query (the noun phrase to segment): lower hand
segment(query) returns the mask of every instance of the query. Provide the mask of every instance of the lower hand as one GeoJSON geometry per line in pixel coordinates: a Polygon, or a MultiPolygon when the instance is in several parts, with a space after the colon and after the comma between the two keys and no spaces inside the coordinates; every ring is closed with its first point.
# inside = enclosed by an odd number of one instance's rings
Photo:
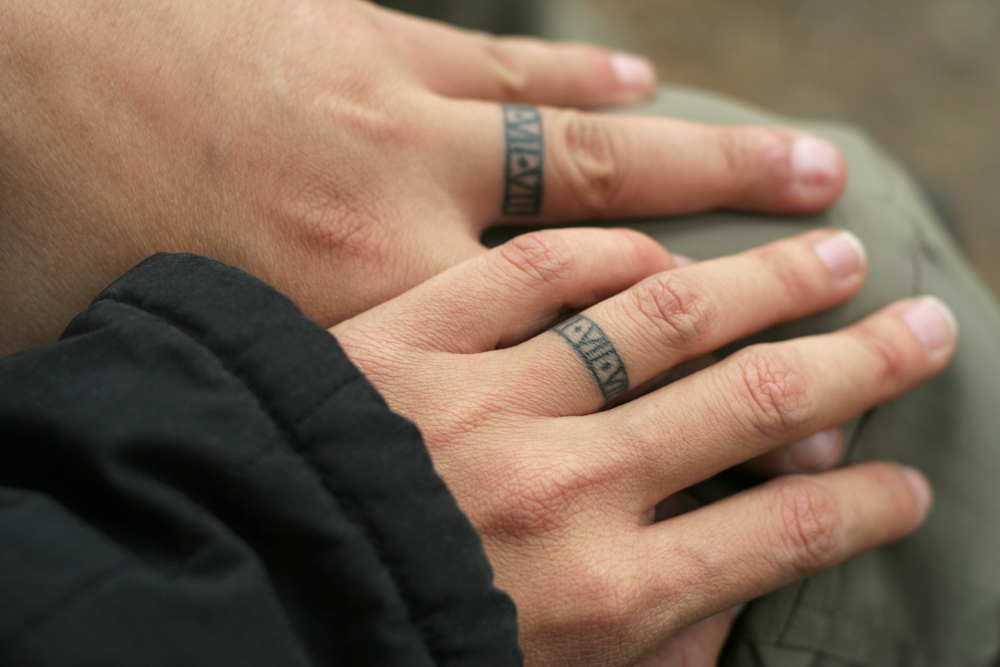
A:
{"type": "Polygon", "coordinates": [[[749,347],[663,388],[603,411],[607,401],[684,361],[695,359],[764,328],[826,309],[851,297],[863,283],[866,267],[855,240],[843,233],[817,231],[730,257],[674,269],[671,256],[645,236],[629,231],[563,230],[530,234],[476,258],[379,307],[332,328],[346,351],[393,407],[419,425],[437,469],[480,534],[499,583],[518,604],[521,639],[529,665],[619,665],[714,664],[738,604],[908,534],[922,523],[931,505],[931,492],[922,474],[892,463],[872,462],[810,476],[785,476],[718,502],[655,523],[653,510],[663,499],[732,466],[839,425],[942,371],[955,348],[955,329],[946,310],[931,298],[899,302],[846,329],[831,334],[749,347]]]}

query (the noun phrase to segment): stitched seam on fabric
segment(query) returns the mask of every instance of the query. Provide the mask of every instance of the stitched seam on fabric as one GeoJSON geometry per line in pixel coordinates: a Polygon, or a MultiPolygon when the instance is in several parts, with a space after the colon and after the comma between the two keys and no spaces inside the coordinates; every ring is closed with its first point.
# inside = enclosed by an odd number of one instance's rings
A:
{"type": "MultiPolygon", "coordinates": [[[[791,631],[792,620],[798,610],[803,609],[815,612],[820,612],[828,618],[832,618],[828,612],[823,611],[804,602],[806,591],[812,579],[808,578],[802,581],[795,598],[786,617],[784,626],[779,634],[779,641],[784,642],[791,631]]],[[[862,416],[845,453],[845,460],[851,460],[860,438],[871,418],[879,408],[872,408],[862,416]]]]}
{"type": "Polygon", "coordinates": [[[303,452],[299,452],[300,456],[310,462],[310,466],[335,498],[347,515],[359,528],[372,545],[377,553],[380,562],[390,574],[401,600],[405,602],[409,620],[418,630],[430,657],[438,664],[442,665],[446,663],[436,646],[436,642],[432,641],[424,627],[424,623],[415,616],[406,592],[410,587],[402,584],[409,581],[397,566],[395,558],[389,558],[382,548],[381,540],[376,537],[371,531],[363,513],[351,498],[338,495],[334,489],[333,480],[325,473],[317,467],[312,465],[311,457],[303,452]]]}
{"type": "Polygon", "coordinates": [[[311,407],[298,420],[296,426],[300,427],[317,413],[338,395],[342,391],[349,385],[359,382],[362,378],[359,374],[342,381],[336,385],[311,407]]]}
{"type": "Polygon", "coordinates": [[[797,610],[804,607],[803,601],[806,589],[810,579],[803,579],[799,584],[799,588],[796,594],[795,600],[791,604],[788,614],[786,616],[784,624],[778,636],[780,641],[784,641],[791,628],[792,620],[795,615],[797,610]]]}
{"type": "MultiPolygon", "coordinates": [[[[310,457],[296,446],[297,440],[291,426],[286,424],[270,408],[257,390],[255,384],[234,369],[193,331],[193,327],[185,324],[178,318],[163,309],[141,305],[114,296],[104,296],[99,301],[110,301],[137,310],[142,313],[159,318],[212,354],[222,368],[241,383],[255,399],[264,414],[275,424],[290,450],[307,463],[308,467],[320,480],[331,496],[371,545],[378,556],[380,563],[389,574],[396,589],[396,594],[406,608],[408,618],[417,630],[427,652],[436,663],[444,664],[437,652],[432,647],[422,623],[417,621],[408,598],[403,592],[397,569],[388,562],[378,540],[374,538],[367,524],[356,510],[349,510],[334,490],[329,477],[314,465],[310,457]]],[[[360,378],[356,376],[337,385],[323,401],[329,400],[348,383],[360,378]]],[[[271,445],[243,466],[248,467],[272,450],[271,445]]],[[[312,414],[322,406],[318,405],[312,414]]]]}
{"type": "Polygon", "coordinates": [[[860,419],[849,444],[846,449],[844,461],[849,461],[853,459],[854,454],[858,446],[858,444],[872,418],[880,409],[878,406],[865,412],[860,419]]]}
{"type": "Polygon", "coordinates": [[[780,642],[772,642],[755,639],[741,640],[746,641],[752,645],[764,645],[779,649],[784,648],[806,651],[810,652],[814,654],[814,665],[816,658],[823,657],[833,659],[839,662],[845,662],[850,665],[868,667],[881,667],[868,659],[860,661],[855,657],[845,655],[823,648],[790,642],[778,641],[780,642]]]}
{"type": "Polygon", "coordinates": [[[264,400],[254,383],[242,373],[230,366],[223,358],[195,333],[194,326],[186,323],[163,309],[134,303],[127,300],[111,296],[104,296],[99,301],[110,301],[136,310],[144,314],[150,315],[162,320],[210,353],[219,363],[223,369],[242,384],[255,399],[260,408],[279,429],[282,434],[290,441],[294,439],[293,428],[277,415],[264,400]]]}
{"type": "Polygon", "coordinates": [[[915,296],[923,292],[923,278],[924,274],[923,249],[925,242],[925,238],[918,228],[914,223],[913,228],[916,239],[916,247],[914,251],[914,274],[913,281],[912,296],[915,296]]]}
{"type": "MultiPolygon", "coordinates": [[[[911,213],[903,207],[899,207],[901,211],[909,229],[913,246],[911,253],[912,257],[911,262],[914,274],[911,289],[910,297],[914,297],[921,293],[921,289],[923,274],[923,264],[922,260],[923,250],[923,236],[911,213]]],[[[875,407],[866,412],[862,417],[845,454],[846,460],[850,460],[856,450],[865,428],[873,417],[881,408],[875,407]]],[[[888,204],[892,204],[895,200],[889,200],[888,204]]],[[[885,167],[881,168],[885,171],[885,167]]]]}
{"type": "MultiPolygon", "coordinates": [[[[848,619],[848,623],[854,627],[870,629],[870,634],[876,634],[889,637],[896,643],[904,645],[917,647],[917,645],[909,641],[903,636],[889,632],[885,627],[868,622],[861,624],[855,622],[848,619]]],[[[801,608],[831,620],[837,620],[836,616],[831,614],[829,610],[822,609],[808,604],[802,604],[801,608]]]]}
{"type": "MultiPolygon", "coordinates": [[[[135,309],[140,312],[154,316],[166,322],[210,353],[219,363],[222,368],[244,386],[254,398],[261,410],[277,425],[283,436],[290,442],[297,440],[294,432],[299,425],[314,414],[346,386],[361,379],[359,374],[338,383],[305,412],[304,416],[293,423],[288,423],[273,410],[262,396],[256,385],[250,378],[227,363],[225,359],[195,333],[195,327],[163,309],[134,303],[127,300],[111,296],[101,297],[100,301],[109,301],[135,309]]],[[[258,454],[256,458],[248,460],[247,465],[251,465],[271,450],[270,446],[258,454]]]]}

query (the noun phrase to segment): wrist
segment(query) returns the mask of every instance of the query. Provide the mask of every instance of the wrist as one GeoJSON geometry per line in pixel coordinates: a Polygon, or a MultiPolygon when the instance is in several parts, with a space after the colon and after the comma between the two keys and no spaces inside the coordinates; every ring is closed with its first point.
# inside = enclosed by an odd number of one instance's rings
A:
{"type": "Polygon", "coordinates": [[[0,117],[0,216],[0,303],[8,316],[0,331],[0,355],[54,340],[72,317],[112,281],[146,257],[158,251],[185,250],[209,254],[209,232],[204,221],[214,219],[184,147],[198,132],[188,115],[191,100],[176,99],[187,89],[169,63],[180,60],[164,50],[142,45],[143,26],[129,10],[96,8],[90,3],[28,3],[16,0],[3,9],[4,67],[0,75],[0,93],[5,101],[0,117]],[[194,245],[196,227],[203,243],[194,245]]]}

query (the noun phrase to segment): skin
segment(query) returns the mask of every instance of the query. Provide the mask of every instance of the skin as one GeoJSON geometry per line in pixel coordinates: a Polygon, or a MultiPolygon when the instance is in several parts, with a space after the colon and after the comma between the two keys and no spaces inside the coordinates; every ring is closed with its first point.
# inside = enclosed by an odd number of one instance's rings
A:
{"type": "Polygon", "coordinates": [[[674,501],[667,520],[654,522],[653,508],[696,482],[806,436],[829,429],[895,397],[944,369],[953,353],[956,333],[946,314],[920,299],[896,303],[847,329],[822,336],[749,347],[662,388],[608,410],[592,374],[565,338],[546,328],[577,310],[604,329],[636,386],[679,364],[761,329],[831,307],[853,295],[862,285],[867,265],[859,255],[838,277],[814,250],[835,233],[821,230],[728,258],[677,268],[662,248],[637,232],[592,230],[539,231],[464,263],[393,301],[335,326],[331,331],[391,406],[420,426],[435,466],[481,535],[499,583],[518,603],[521,640],[529,665],[685,665],[713,666],[739,604],[916,530],[932,504],[930,489],[921,474],[891,463],[867,463],[810,476],[785,476],[714,504],[691,510],[674,501]],[[935,312],[929,336],[907,324],[919,312],[935,312]]]}
{"type": "Polygon", "coordinates": [[[54,340],[73,315],[109,283],[146,256],[159,251],[196,252],[248,270],[291,296],[306,313],[327,327],[382,302],[485,250],[478,241],[484,228],[510,220],[501,215],[506,147],[499,101],[541,105],[545,131],[546,189],[537,223],[682,213],[721,207],[794,214],[814,212],[834,202],[846,179],[842,160],[831,146],[825,167],[799,174],[792,163],[793,145],[803,135],[781,129],[709,127],[662,118],[598,117],[563,107],[591,108],[632,102],[652,95],[656,84],[652,68],[639,62],[641,76],[621,80],[615,73],[616,54],[601,48],[472,34],[350,0],[11,0],[0,7],[0,96],[0,307],[6,318],[0,333],[0,354],[54,340]]]}
{"type": "Polygon", "coordinates": [[[0,220],[0,355],[47,342],[108,283],[154,251],[196,252],[248,270],[292,297],[307,314],[333,330],[394,408],[421,424],[438,468],[479,530],[501,583],[518,601],[524,646],[531,664],[712,664],[728,630],[735,604],[915,529],[930,502],[927,487],[890,464],[873,464],[810,478],[786,478],[739,497],[653,525],[654,507],[697,479],[749,459],[764,475],[796,469],[778,447],[830,428],[940,370],[950,353],[922,355],[891,310],[815,349],[806,342],[787,343],[759,356],[744,352],[602,413],[603,396],[565,338],[541,332],[567,312],[584,308],[613,341],[635,385],[771,322],[804,315],[849,298],[862,279],[835,284],[807,260],[808,239],[754,260],[726,260],[674,269],[677,259],[645,237],[626,232],[564,231],[526,237],[486,254],[478,239],[488,226],[526,219],[503,216],[505,143],[500,101],[539,105],[544,136],[545,196],[536,223],[676,214],[719,208],[793,214],[817,212],[839,197],[846,176],[842,157],[826,144],[826,159],[803,170],[793,157],[806,135],[778,128],[712,127],[661,118],[596,116],[577,110],[632,102],[653,94],[655,75],[619,79],[613,53],[596,47],[474,35],[348,0],[75,0],[12,0],[0,8],[0,220]],[[753,370],[817,385],[813,410],[775,425],[732,389],[753,370]],[[666,270],[720,315],[682,335],[659,298],[671,289],[640,287],[666,270]],[[877,381],[851,360],[874,347],[894,360],[877,381]],[[776,273],[805,277],[770,287],[807,286],[776,301],[762,286],[776,273]],[[723,535],[734,518],[758,528],[714,544],[705,535],[723,535]],[[796,353],[809,372],[778,372],[796,353]],[[683,448],[698,432],[708,439],[697,453],[683,448]],[[861,347],[840,360],[837,352],[854,340],[861,347]],[[705,399],[711,387],[724,401],[705,399]]]}

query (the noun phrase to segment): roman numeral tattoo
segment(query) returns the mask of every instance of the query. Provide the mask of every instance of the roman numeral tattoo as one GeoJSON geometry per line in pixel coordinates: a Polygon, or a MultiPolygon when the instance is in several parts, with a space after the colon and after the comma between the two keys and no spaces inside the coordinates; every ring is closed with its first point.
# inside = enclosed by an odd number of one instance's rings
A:
{"type": "Polygon", "coordinates": [[[593,321],[580,314],[552,330],[567,340],[592,374],[606,402],[610,401],[625,393],[629,388],[629,380],[627,370],[615,347],[602,329],[593,321]]]}
{"type": "Polygon", "coordinates": [[[505,104],[502,108],[506,138],[506,166],[504,186],[503,216],[537,216],[541,208],[544,191],[544,145],[541,114],[536,107],[505,104]]]}

